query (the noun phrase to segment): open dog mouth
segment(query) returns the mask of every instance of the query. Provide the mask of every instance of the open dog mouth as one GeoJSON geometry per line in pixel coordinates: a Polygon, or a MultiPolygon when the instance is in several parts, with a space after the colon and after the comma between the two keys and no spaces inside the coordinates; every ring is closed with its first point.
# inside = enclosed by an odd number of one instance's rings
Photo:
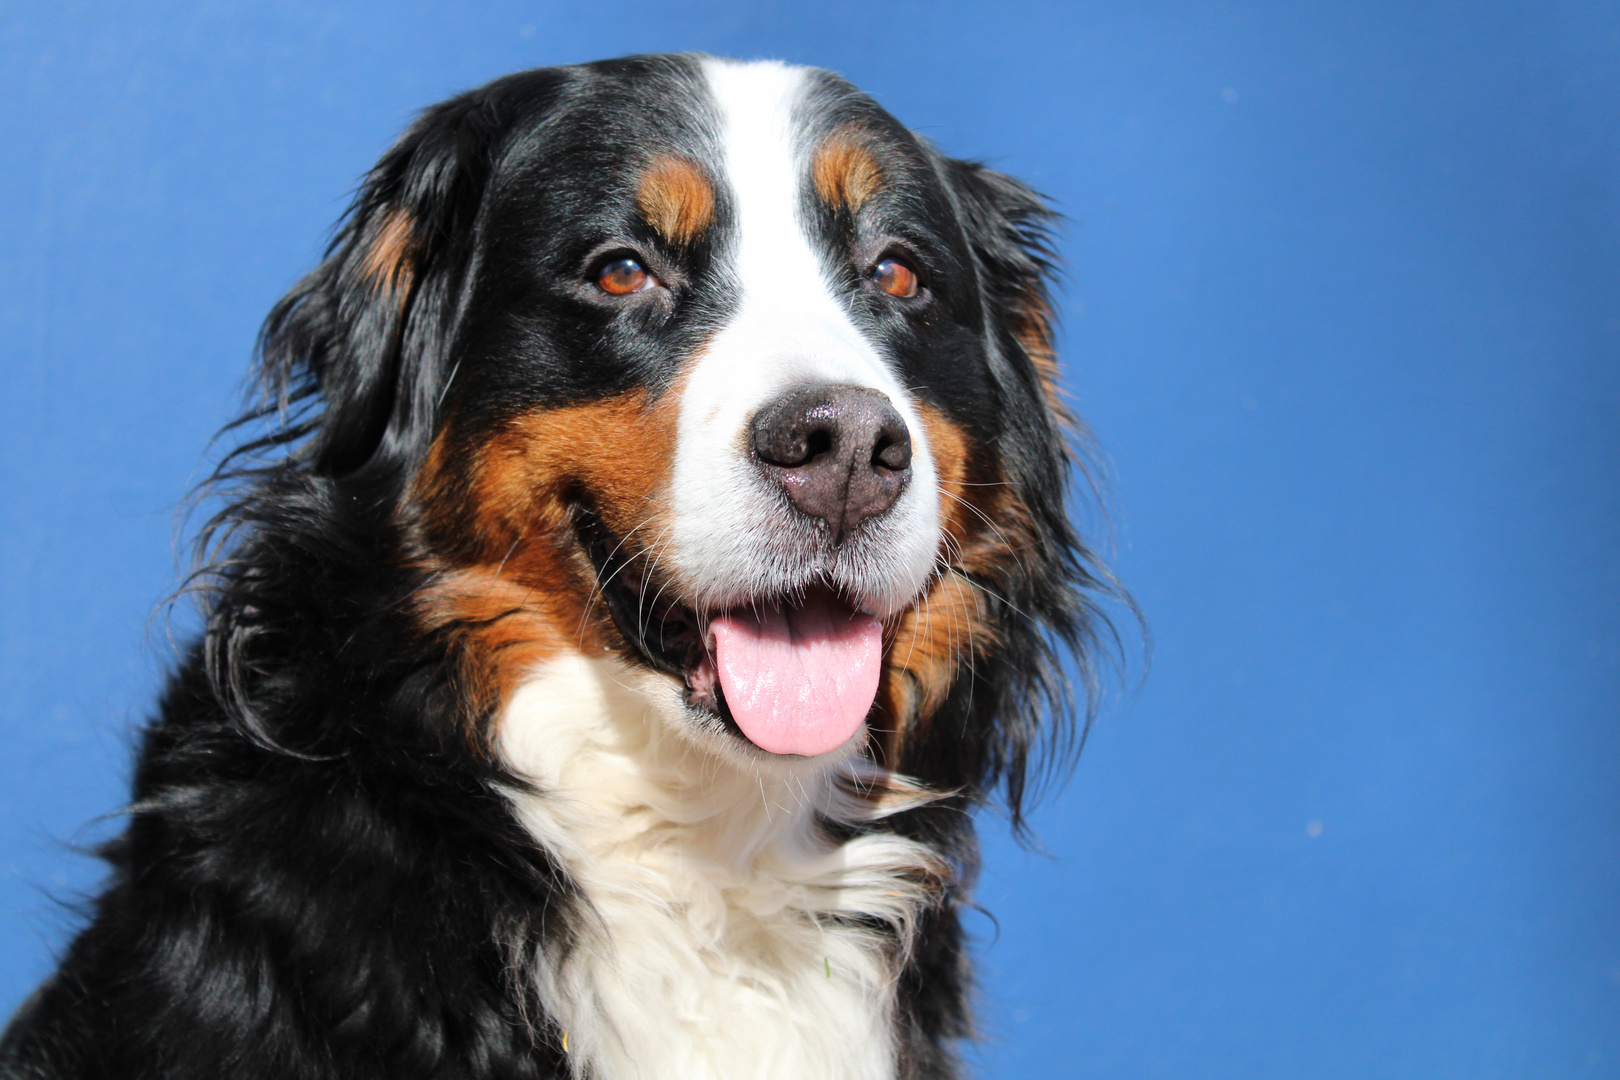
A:
{"type": "Polygon", "coordinates": [[[595,569],[602,597],[620,633],[645,664],[683,680],[687,706],[716,716],[729,731],[771,754],[813,757],[841,748],[857,733],[875,701],[882,666],[883,626],[876,617],[860,610],[835,588],[818,584],[790,595],[761,597],[723,611],[701,613],[667,596],[667,591],[651,584],[642,555],[624,553],[625,545],[610,538],[593,514],[582,514],[580,530],[595,569]]]}

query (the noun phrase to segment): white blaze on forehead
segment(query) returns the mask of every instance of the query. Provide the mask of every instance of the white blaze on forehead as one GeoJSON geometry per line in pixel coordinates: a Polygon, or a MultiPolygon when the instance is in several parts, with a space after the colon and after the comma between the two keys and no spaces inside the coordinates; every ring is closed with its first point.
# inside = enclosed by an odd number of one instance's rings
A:
{"type": "Polygon", "coordinates": [[[736,302],[735,313],[696,362],[684,387],[673,484],[672,561],[699,602],[725,606],[797,585],[792,554],[782,552],[784,507],[748,457],[747,427],[756,411],[788,390],[808,385],[841,384],[877,389],[888,396],[910,429],[914,449],[911,486],[870,532],[883,543],[870,545],[859,566],[840,566],[832,571],[882,615],[914,598],[931,572],[939,535],[935,473],[917,411],[893,368],[855,325],[835,295],[802,216],[812,146],[794,113],[808,89],[807,70],[771,62],[746,64],[710,59],[703,67],[720,121],[720,173],[732,213],[724,253],[736,302]]]}
{"type": "Polygon", "coordinates": [[[810,147],[800,147],[792,113],[805,88],[805,70],[776,64],[738,64],[711,61],[706,70],[723,117],[724,176],[734,204],[733,267],[743,302],[732,333],[746,335],[770,353],[761,364],[741,366],[759,383],[780,386],[796,378],[844,381],[900,393],[899,384],[856,329],[827,286],[821,262],[806,233],[801,214],[810,147]]]}

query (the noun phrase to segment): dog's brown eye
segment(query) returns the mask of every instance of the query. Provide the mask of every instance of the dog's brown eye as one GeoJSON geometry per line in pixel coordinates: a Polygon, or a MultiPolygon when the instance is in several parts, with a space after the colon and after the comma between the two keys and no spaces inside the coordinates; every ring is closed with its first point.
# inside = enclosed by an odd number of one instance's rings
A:
{"type": "Polygon", "coordinates": [[[621,258],[606,264],[599,272],[597,283],[602,290],[613,295],[626,295],[644,290],[651,287],[655,280],[642,266],[637,260],[630,258],[621,258]]]}
{"type": "Polygon", "coordinates": [[[873,271],[873,279],[882,290],[896,297],[909,298],[917,295],[919,286],[916,272],[904,262],[894,258],[888,258],[880,262],[873,271]]]}

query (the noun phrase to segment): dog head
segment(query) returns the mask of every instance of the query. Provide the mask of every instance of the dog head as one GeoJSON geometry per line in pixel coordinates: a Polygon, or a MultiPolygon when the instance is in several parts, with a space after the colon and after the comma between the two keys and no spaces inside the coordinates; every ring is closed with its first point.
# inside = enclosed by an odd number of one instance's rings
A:
{"type": "Polygon", "coordinates": [[[682,733],[733,759],[829,762],[864,747],[886,764],[963,789],[1007,774],[1017,789],[1044,710],[1065,696],[1051,641],[1090,634],[1088,591],[1100,585],[1062,505],[1069,463],[1049,341],[1045,207],[1009,177],[941,155],[847,83],[824,71],[675,55],[512,75],[425,112],[369,175],[327,258],[271,315],[262,346],[273,386],[317,409],[276,437],[292,447],[276,482],[298,483],[393,541],[384,555],[415,572],[408,605],[424,632],[451,645],[474,734],[535,665],[566,652],[610,653],[665,680],[682,733]]]}

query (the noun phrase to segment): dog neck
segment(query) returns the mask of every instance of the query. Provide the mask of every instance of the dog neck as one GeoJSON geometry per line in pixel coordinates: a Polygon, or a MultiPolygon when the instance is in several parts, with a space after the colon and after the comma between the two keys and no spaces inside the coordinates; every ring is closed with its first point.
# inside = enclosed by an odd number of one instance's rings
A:
{"type": "Polygon", "coordinates": [[[869,794],[886,780],[863,757],[807,768],[775,769],[711,752],[684,730],[678,689],[665,677],[613,661],[570,657],[547,662],[512,696],[500,719],[499,746],[508,766],[532,786],[509,794],[520,820],[571,876],[582,897],[576,926],[543,942],[535,965],[539,996],[565,1039],[575,1075],[607,1080],[638,1078],[844,1077],[877,1080],[894,1076],[893,987],[921,912],[947,872],[929,849],[892,833],[859,829],[868,821],[929,796],[891,784],[882,800],[869,794]]]}

